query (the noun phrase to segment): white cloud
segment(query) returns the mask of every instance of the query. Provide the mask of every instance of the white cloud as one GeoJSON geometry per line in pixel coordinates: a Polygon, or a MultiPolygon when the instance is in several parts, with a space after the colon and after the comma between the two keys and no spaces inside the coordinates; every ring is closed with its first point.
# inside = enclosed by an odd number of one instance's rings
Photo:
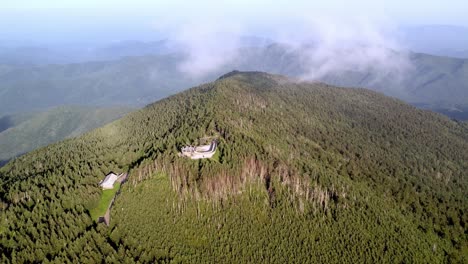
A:
{"type": "Polygon", "coordinates": [[[370,71],[378,73],[374,78],[391,74],[397,77],[401,76],[411,65],[404,52],[402,52],[403,48],[396,39],[394,30],[391,25],[378,21],[374,21],[358,18],[322,18],[310,20],[306,22],[310,31],[305,33],[314,44],[305,50],[305,57],[309,65],[309,72],[303,76],[310,79],[319,79],[328,74],[340,73],[350,71],[368,72],[370,71]]]}
{"type": "Polygon", "coordinates": [[[169,36],[171,40],[185,52],[187,53],[187,58],[179,65],[179,69],[184,73],[190,74],[195,77],[201,77],[212,72],[217,70],[237,56],[239,44],[239,37],[243,34],[240,25],[234,23],[220,22],[213,20],[209,21],[207,20],[203,21],[198,20],[185,23],[179,27],[174,29],[169,36]]]}
{"type": "Polygon", "coordinates": [[[384,78],[391,75],[395,79],[401,78],[411,66],[405,54],[400,52],[394,52],[404,49],[397,40],[395,26],[383,16],[379,16],[363,18],[356,16],[344,16],[342,12],[323,14],[317,14],[306,9],[295,12],[285,10],[284,14],[275,14],[279,17],[273,17],[269,14],[262,17],[260,13],[255,22],[241,16],[237,19],[227,15],[210,13],[203,17],[186,17],[184,23],[178,23],[171,19],[158,21],[158,31],[166,30],[170,39],[174,40],[188,55],[186,60],[178,66],[181,71],[196,77],[200,77],[218,71],[222,66],[227,65],[235,58],[244,55],[237,53],[241,43],[240,38],[246,35],[255,35],[262,32],[268,32],[268,36],[281,43],[285,43],[293,50],[300,50],[303,61],[308,69],[302,77],[306,79],[315,80],[320,79],[329,74],[338,74],[349,71],[374,72],[373,79],[384,78]]]}

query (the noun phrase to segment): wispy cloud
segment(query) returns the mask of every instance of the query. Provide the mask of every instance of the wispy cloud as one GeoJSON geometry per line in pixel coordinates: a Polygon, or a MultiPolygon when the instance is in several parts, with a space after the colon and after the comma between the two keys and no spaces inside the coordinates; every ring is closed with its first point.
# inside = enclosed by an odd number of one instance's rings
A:
{"type": "Polygon", "coordinates": [[[373,78],[379,78],[390,75],[399,78],[411,67],[411,65],[402,45],[397,41],[396,33],[392,27],[387,24],[363,19],[353,19],[327,18],[321,17],[305,22],[310,30],[305,33],[308,37],[307,41],[312,44],[303,48],[304,59],[308,69],[303,77],[309,79],[320,79],[327,75],[334,74],[339,74],[347,72],[374,72],[373,78]]]}
{"type": "Polygon", "coordinates": [[[373,72],[372,77],[375,81],[390,76],[395,80],[401,79],[411,65],[405,53],[401,52],[405,48],[398,42],[396,27],[382,13],[377,11],[372,15],[361,16],[359,12],[354,15],[332,10],[327,12],[313,11],[303,8],[289,7],[285,10],[271,9],[269,13],[260,13],[254,17],[237,13],[221,14],[206,13],[202,16],[187,13],[183,22],[171,20],[170,22],[158,20],[159,30],[166,25],[170,28],[167,35],[187,54],[186,59],[180,63],[179,68],[182,72],[197,77],[204,76],[218,71],[224,66],[232,64],[236,58],[246,56],[238,50],[242,45],[241,37],[248,35],[262,35],[283,44],[288,50],[300,54],[303,73],[301,77],[308,80],[319,80],[332,74],[337,75],[349,72],[373,72]]]}
{"type": "Polygon", "coordinates": [[[238,49],[240,45],[240,38],[243,32],[240,26],[233,23],[225,23],[227,22],[217,23],[213,21],[200,22],[199,20],[185,23],[178,28],[170,35],[173,42],[186,53],[186,58],[179,66],[179,70],[184,73],[189,74],[195,77],[200,77],[218,70],[221,67],[228,63],[238,55],[238,49]]]}

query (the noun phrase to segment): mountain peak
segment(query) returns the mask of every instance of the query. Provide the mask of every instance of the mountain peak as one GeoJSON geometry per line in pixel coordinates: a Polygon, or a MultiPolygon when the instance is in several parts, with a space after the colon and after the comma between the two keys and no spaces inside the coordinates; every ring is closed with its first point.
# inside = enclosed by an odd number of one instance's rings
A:
{"type": "Polygon", "coordinates": [[[273,74],[265,72],[257,71],[241,71],[235,70],[230,72],[223,75],[217,79],[217,81],[227,79],[233,79],[254,85],[263,87],[264,88],[269,86],[273,86],[279,84],[291,83],[296,81],[295,79],[282,75],[273,74]]]}
{"type": "Polygon", "coordinates": [[[227,73],[221,76],[216,80],[219,80],[224,79],[236,76],[252,76],[259,75],[257,76],[266,75],[270,75],[270,74],[262,72],[256,71],[244,71],[234,70],[232,71],[227,73]]]}

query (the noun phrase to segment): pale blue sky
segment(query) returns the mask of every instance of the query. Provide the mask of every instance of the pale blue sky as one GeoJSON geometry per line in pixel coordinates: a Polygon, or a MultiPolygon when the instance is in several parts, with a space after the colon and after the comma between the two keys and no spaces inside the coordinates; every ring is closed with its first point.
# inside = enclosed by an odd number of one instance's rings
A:
{"type": "Polygon", "coordinates": [[[107,0],[0,0],[0,40],[20,39],[46,42],[87,40],[158,39],[162,33],[169,32],[180,24],[195,23],[199,21],[240,26],[250,29],[255,34],[264,30],[265,32],[279,26],[287,27],[288,23],[300,17],[325,17],[329,20],[342,19],[347,17],[383,21],[397,26],[406,25],[438,24],[468,26],[468,1],[464,0],[395,0],[391,1],[373,0],[342,1],[334,0],[321,1],[291,0],[274,0],[196,1],[107,0]]]}

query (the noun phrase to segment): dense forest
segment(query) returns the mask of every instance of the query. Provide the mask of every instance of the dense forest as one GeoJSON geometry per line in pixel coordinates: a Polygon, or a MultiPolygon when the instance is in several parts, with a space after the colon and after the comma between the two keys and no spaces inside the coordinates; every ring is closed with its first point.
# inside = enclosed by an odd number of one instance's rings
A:
{"type": "Polygon", "coordinates": [[[468,125],[428,111],[419,110],[400,101],[365,89],[338,88],[319,83],[302,82],[275,75],[255,72],[232,72],[211,83],[199,86],[157,102],[112,123],[76,138],[50,145],[15,159],[0,169],[0,239],[1,263],[41,262],[104,262],[108,263],[155,262],[204,262],[343,263],[347,262],[466,263],[468,259],[468,125]],[[100,199],[99,181],[111,170],[115,172],[129,172],[128,182],[123,185],[112,209],[110,226],[96,223],[89,215],[100,199]],[[178,156],[181,147],[214,138],[219,142],[217,153],[212,159],[192,160],[178,156]]]}

